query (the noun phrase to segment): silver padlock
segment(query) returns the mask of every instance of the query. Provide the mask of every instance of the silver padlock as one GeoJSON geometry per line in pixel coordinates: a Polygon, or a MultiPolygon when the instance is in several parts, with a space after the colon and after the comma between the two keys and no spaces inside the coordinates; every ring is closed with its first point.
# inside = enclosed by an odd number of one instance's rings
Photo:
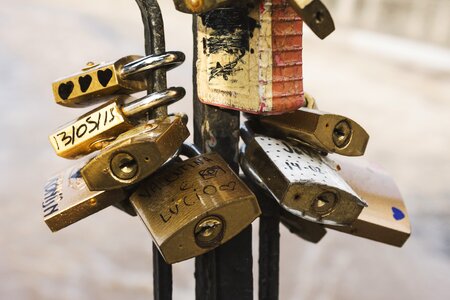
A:
{"type": "Polygon", "coordinates": [[[341,226],[350,225],[356,220],[363,208],[367,205],[338,174],[332,162],[325,157],[307,148],[301,148],[285,141],[260,135],[255,135],[245,124],[241,129],[242,137],[246,145],[241,151],[241,156],[249,167],[244,169],[250,169],[264,184],[267,190],[278,200],[282,207],[291,213],[307,220],[319,223],[341,226]]]}

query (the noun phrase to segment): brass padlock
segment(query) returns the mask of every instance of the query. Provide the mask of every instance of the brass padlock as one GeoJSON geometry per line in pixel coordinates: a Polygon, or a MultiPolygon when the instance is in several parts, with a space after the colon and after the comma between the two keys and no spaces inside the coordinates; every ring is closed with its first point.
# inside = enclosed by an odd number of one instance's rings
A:
{"type": "Polygon", "coordinates": [[[141,183],[137,191],[130,197],[130,201],[150,232],[154,241],[167,263],[175,263],[206,253],[229,240],[253,222],[261,213],[256,197],[218,154],[205,154],[178,163],[174,163],[159,171],[141,183]]]}
{"type": "Polygon", "coordinates": [[[112,100],[70,123],[50,136],[49,139],[57,155],[66,158],[73,159],[101,149],[107,144],[114,140],[118,135],[130,129],[138,124],[143,113],[155,108],[173,103],[184,97],[186,91],[182,88],[177,87],[175,88],[170,88],[162,92],[156,92],[139,99],[125,96],[117,96],[112,100]]]}
{"type": "Polygon", "coordinates": [[[326,153],[335,153],[348,156],[362,156],[366,149],[369,139],[368,133],[356,122],[346,117],[334,114],[330,114],[306,108],[302,108],[296,111],[277,116],[262,116],[253,119],[261,128],[254,127],[255,131],[261,131],[268,135],[286,139],[292,138],[310,147],[326,153]]]}
{"type": "Polygon", "coordinates": [[[324,39],[335,30],[334,22],[330,13],[324,4],[319,0],[289,0],[289,2],[296,12],[300,15],[303,20],[308,26],[319,38],[324,39]]]}
{"type": "Polygon", "coordinates": [[[135,55],[127,56],[120,59],[115,62],[97,64],[90,63],[80,72],[58,80],[52,84],[54,98],[57,104],[69,107],[85,107],[103,101],[105,97],[113,95],[124,94],[129,94],[146,90],[148,85],[143,73],[163,67],[169,69],[177,66],[184,62],[185,57],[183,53],[179,52],[167,52],[160,55],[152,55],[144,57],[135,55]]]}
{"type": "Polygon", "coordinates": [[[85,161],[84,161],[51,178],[47,183],[44,189],[44,198],[42,206],[44,217],[44,221],[53,232],[62,229],[95,213],[109,206],[126,199],[129,195],[125,190],[121,189],[106,191],[93,192],[88,189],[80,173],[80,170],[85,161]]]}
{"type": "Polygon", "coordinates": [[[248,10],[236,8],[220,8],[196,17],[195,24],[197,31],[196,51],[197,59],[197,96],[202,103],[246,112],[259,115],[263,114],[280,114],[300,108],[304,103],[302,64],[302,51],[303,47],[302,32],[303,24],[301,19],[285,0],[263,0],[261,5],[256,5],[248,10]]]}
{"type": "Polygon", "coordinates": [[[348,159],[337,157],[332,157],[339,164],[338,173],[355,191],[359,196],[367,202],[368,206],[361,212],[356,221],[352,223],[350,227],[329,227],[346,233],[391,245],[399,247],[403,246],[411,234],[411,227],[407,210],[401,195],[393,179],[385,171],[374,165],[359,161],[359,164],[348,159]]]}
{"type": "Polygon", "coordinates": [[[244,125],[241,130],[242,136],[246,145],[241,154],[248,163],[250,168],[263,182],[269,192],[278,200],[282,207],[293,214],[313,222],[336,225],[350,225],[355,221],[366,204],[337,173],[331,161],[315,152],[306,148],[301,148],[282,140],[254,134],[244,125]]]}
{"type": "Polygon", "coordinates": [[[184,117],[177,115],[167,117],[163,119],[152,120],[145,124],[132,129],[121,135],[112,143],[100,151],[98,155],[87,163],[82,169],[81,173],[91,191],[110,190],[125,187],[136,183],[147,177],[157,170],[167,161],[176,155],[183,143],[189,137],[189,132],[186,126],[184,117]]]}

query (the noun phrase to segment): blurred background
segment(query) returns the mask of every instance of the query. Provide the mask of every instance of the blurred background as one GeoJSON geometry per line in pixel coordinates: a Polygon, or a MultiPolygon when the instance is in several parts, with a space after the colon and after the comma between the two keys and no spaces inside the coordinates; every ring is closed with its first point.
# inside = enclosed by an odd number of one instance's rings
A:
{"type": "MultiPolygon", "coordinates": [[[[325,0],[335,19],[337,30],[323,42],[306,29],[304,41],[304,74],[306,91],[315,96],[322,110],[347,115],[362,124],[372,135],[365,158],[384,167],[396,180],[404,196],[413,226],[413,235],[402,249],[392,247],[330,231],[319,245],[308,244],[282,228],[280,299],[450,299],[450,0],[325,0]]],[[[87,61],[107,61],[131,54],[143,54],[143,29],[138,8],[133,0],[20,0],[12,1],[0,0],[0,125],[2,129],[0,147],[0,299],[152,299],[152,273],[151,238],[143,224],[113,208],[109,208],[53,235],[42,220],[41,207],[44,183],[50,176],[73,164],[54,155],[46,136],[56,128],[85,111],[58,107],[52,100],[51,81],[80,69],[87,61]]],[[[166,24],[167,49],[184,51],[188,57],[185,64],[169,73],[169,85],[184,86],[189,92],[183,101],[171,107],[171,111],[182,111],[191,115],[192,83],[191,67],[192,55],[191,17],[175,11],[172,1],[162,0],[161,4],[166,24]]],[[[174,265],[174,299],[194,299],[193,260],[174,265]]],[[[254,225],[254,267],[257,272],[257,221],[254,225]]]]}

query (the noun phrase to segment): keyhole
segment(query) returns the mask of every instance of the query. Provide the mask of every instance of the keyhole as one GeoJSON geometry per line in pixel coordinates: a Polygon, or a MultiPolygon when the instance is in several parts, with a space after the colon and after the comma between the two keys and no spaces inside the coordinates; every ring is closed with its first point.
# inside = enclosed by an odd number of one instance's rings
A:
{"type": "Polygon", "coordinates": [[[322,23],[324,19],[324,15],[322,11],[320,11],[320,10],[316,12],[315,15],[315,20],[316,24],[318,24],[322,23]]]}

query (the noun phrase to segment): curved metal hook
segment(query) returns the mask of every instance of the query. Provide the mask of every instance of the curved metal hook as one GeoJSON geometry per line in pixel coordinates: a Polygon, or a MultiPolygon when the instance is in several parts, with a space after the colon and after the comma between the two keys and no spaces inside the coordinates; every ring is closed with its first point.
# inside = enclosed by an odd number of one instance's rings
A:
{"type": "MultiPolygon", "coordinates": [[[[141,16],[144,24],[145,48],[146,55],[155,54],[157,55],[165,52],[165,44],[164,25],[161,11],[157,0],[135,0],[141,12],[141,16]]],[[[148,92],[150,93],[155,92],[161,92],[167,88],[166,70],[160,69],[150,73],[148,92]]],[[[155,117],[162,117],[167,115],[167,106],[157,109],[155,117]]]]}

